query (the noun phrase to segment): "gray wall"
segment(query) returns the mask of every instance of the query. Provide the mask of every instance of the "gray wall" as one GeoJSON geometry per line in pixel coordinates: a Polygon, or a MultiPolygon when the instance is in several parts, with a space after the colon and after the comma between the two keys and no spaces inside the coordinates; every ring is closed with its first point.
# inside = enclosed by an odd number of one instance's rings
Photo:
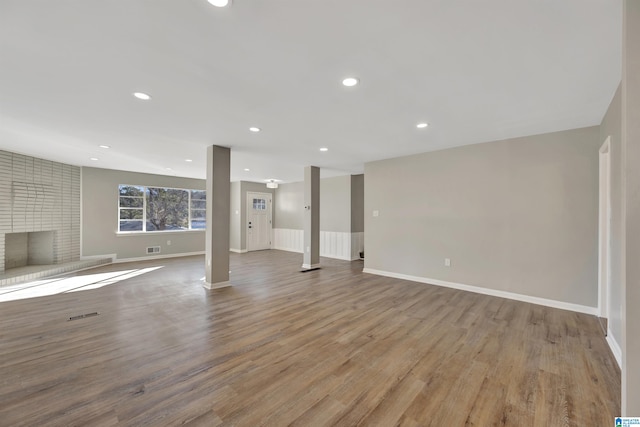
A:
{"type": "Polygon", "coordinates": [[[78,167],[0,150],[0,273],[4,271],[5,249],[5,233],[48,231],[55,231],[53,263],[62,263],[78,260],[80,256],[80,171],[78,167]]]}
{"type": "Polygon", "coordinates": [[[280,184],[275,193],[274,210],[274,228],[291,229],[303,230],[304,196],[304,182],[294,182],[296,183],[280,184]]]}
{"type": "MultiPolygon", "coordinates": [[[[347,175],[338,177],[324,178],[320,180],[320,230],[335,232],[364,232],[364,175],[347,175]]],[[[304,182],[295,182],[297,183],[281,184],[275,193],[274,210],[274,228],[293,229],[301,230],[303,226],[304,210],[304,182]]]]}
{"type": "Polygon", "coordinates": [[[599,126],[535,136],[480,144],[365,164],[365,268],[477,286],[593,307],[597,306],[598,150],[600,143],[599,126]],[[444,258],[451,258],[451,267],[444,267],[444,258]],[[374,209],[379,211],[379,217],[371,216],[374,209]]]}
{"type": "Polygon", "coordinates": [[[241,235],[242,231],[241,210],[241,186],[240,182],[231,182],[230,209],[230,249],[237,251],[241,249],[241,235]]]}
{"type": "Polygon", "coordinates": [[[623,325],[622,408],[622,416],[638,416],[640,412],[640,342],[637,338],[640,325],[640,266],[638,260],[640,256],[640,119],[640,46],[640,0],[625,0],[623,4],[623,57],[621,98],[622,102],[622,131],[624,171],[623,186],[623,197],[625,224],[624,259],[624,293],[625,297],[623,309],[624,316],[623,325]]]}
{"type": "Polygon", "coordinates": [[[343,232],[351,232],[351,177],[348,175],[336,177],[320,179],[320,230],[324,231],[343,232]]]}
{"type": "Polygon", "coordinates": [[[622,315],[621,311],[623,294],[622,283],[622,244],[623,240],[622,235],[623,231],[622,222],[622,179],[623,167],[622,163],[621,118],[621,87],[619,86],[600,126],[600,144],[604,142],[610,136],[611,185],[611,238],[611,279],[610,300],[611,313],[609,313],[609,322],[608,326],[613,336],[618,343],[622,343],[622,315]]]}
{"type": "Polygon", "coordinates": [[[362,174],[351,176],[351,232],[364,232],[364,175],[362,174]]]}
{"type": "Polygon", "coordinates": [[[205,190],[205,180],[175,177],[84,167],[82,171],[82,242],[83,256],[89,256],[115,254],[118,259],[138,258],[147,256],[145,247],[154,246],[161,246],[161,255],[201,252],[205,250],[205,231],[167,232],[136,234],[118,234],[118,184],[124,184],[205,190]],[[166,244],[170,239],[171,245],[166,244]]]}

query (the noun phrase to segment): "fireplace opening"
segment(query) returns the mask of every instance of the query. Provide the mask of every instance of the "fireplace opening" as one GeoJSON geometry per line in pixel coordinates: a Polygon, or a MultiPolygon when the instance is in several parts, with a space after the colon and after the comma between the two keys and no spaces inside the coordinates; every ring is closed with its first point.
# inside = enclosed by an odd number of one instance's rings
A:
{"type": "Polygon", "coordinates": [[[12,233],[5,234],[5,270],[27,266],[36,265],[49,265],[54,264],[54,243],[55,231],[42,231],[40,232],[34,232],[12,233]]]}

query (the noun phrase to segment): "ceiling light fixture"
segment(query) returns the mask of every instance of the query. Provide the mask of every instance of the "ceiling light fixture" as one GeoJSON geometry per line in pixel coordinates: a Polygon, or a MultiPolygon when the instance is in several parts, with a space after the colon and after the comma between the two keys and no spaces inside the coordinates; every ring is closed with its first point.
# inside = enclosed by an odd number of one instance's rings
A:
{"type": "Polygon", "coordinates": [[[133,96],[141,100],[150,100],[151,98],[151,96],[143,92],[135,92],[134,91],[133,96]]]}
{"type": "Polygon", "coordinates": [[[416,125],[416,127],[421,129],[424,128],[428,127],[428,123],[420,123],[416,125]]]}
{"type": "Polygon", "coordinates": [[[107,149],[111,148],[110,146],[106,145],[99,145],[99,148],[107,149]]]}
{"type": "Polygon", "coordinates": [[[256,127],[251,127],[248,129],[252,132],[260,132],[261,130],[260,128],[256,127]]]}
{"type": "Polygon", "coordinates": [[[251,170],[248,168],[244,168],[245,173],[246,172],[249,172],[251,170]]]}
{"type": "Polygon", "coordinates": [[[89,159],[92,161],[97,161],[100,159],[93,157],[89,159]]]}
{"type": "Polygon", "coordinates": [[[207,0],[210,4],[216,7],[223,7],[227,6],[230,2],[230,0],[207,0]]]}
{"type": "Polygon", "coordinates": [[[266,182],[266,187],[271,189],[275,189],[278,188],[278,183],[274,181],[277,181],[273,179],[270,180],[268,180],[267,184],[266,182]]]}
{"type": "Polygon", "coordinates": [[[324,147],[323,147],[319,149],[321,152],[327,152],[328,150],[328,148],[324,147]]]}
{"type": "Polygon", "coordinates": [[[185,159],[185,162],[191,162],[194,160],[190,159],[185,159]]]}
{"type": "Polygon", "coordinates": [[[342,84],[347,87],[352,87],[358,84],[359,83],[359,79],[354,77],[349,77],[344,79],[343,78],[342,84]]]}

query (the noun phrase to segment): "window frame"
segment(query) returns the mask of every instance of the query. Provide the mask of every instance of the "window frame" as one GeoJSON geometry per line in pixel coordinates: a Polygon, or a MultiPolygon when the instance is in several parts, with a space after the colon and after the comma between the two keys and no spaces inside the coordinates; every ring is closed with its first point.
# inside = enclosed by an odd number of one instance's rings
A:
{"type": "Polygon", "coordinates": [[[118,204],[117,229],[116,234],[122,235],[143,234],[177,233],[204,232],[206,228],[206,190],[200,189],[192,189],[168,187],[153,185],[118,184],[118,204]],[[147,208],[149,192],[149,188],[155,188],[167,190],[171,190],[186,191],[188,195],[187,204],[188,208],[187,217],[187,224],[188,228],[163,230],[147,230],[147,208]],[[205,212],[205,228],[192,228],[192,195],[194,191],[199,192],[203,192],[205,196],[205,208],[196,208],[193,210],[205,212]],[[120,204],[122,197],[129,198],[142,199],[143,202],[142,207],[122,207],[120,204]],[[121,219],[121,211],[126,210],[139,210],[142,209],[142,219],[121,219]],[[142,230],[121,230],[121,225],[122,221],[138,221],[142,222],[142,230]],[[134,187],[142,190],[142,196],[124,196],[120,194],[121,187],[134,187]]]}

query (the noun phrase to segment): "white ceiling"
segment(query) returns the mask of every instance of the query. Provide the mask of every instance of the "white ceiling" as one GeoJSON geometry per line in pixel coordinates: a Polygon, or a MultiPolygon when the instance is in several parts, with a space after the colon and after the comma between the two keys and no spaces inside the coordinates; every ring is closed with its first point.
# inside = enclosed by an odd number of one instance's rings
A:
{"type": "Polygon", "coordinates": [[[621,77],[621,0],[235,0],[229,8],[216,8],[201,0],[0,0],[0,149],[77,165],[204,178],[206,146],[214,144],[232,147],[232,181],[275,178],[287,182],[303,180],[303,166],[320,165],[324,176],[362,173],[365,162],[474,143],[600,124],[621,77]],[[342,78],[356,75],[362,83],[353,89],[341,86],[342,78]],[[153,95],[152,101],[139,101],[130,94],[139,90],[153,95]],[[421,130],[414,125],[426,120],[431,126],[421,130]],[[250,125],[262,128],[260,134],[247,131],[250,125]],[[101,143],[113,147],[107,151],[98,147],[101,143]]]}

